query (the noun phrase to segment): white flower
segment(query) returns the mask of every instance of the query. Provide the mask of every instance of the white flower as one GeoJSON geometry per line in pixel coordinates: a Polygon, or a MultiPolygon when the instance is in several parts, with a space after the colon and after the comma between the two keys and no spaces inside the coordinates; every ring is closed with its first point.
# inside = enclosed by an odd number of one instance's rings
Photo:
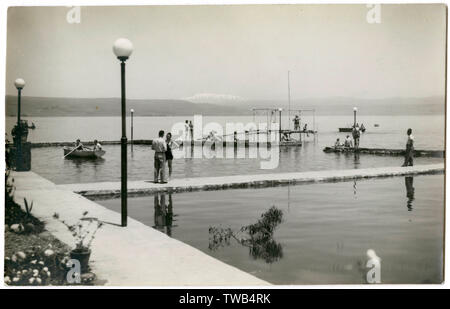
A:
{"type": "Polygon", "coordinates": [[[37,283],[39,284],[43,283],[42,282],[41,278],[36,278],[37,283]]]}
{"type": "Polygon", "coordinates": [[[37,260],[33,260],[29,263],[34,264],[38,263],[37,262],[37,260]]]}
{"type": "Polygon", "coordinates": [[[12,254],[11,260],[14,262],[18,261],[17,260],[17,256],[14,254],[13,256],[12,254]]]}
{"type": "Polygon", "coordinates": [[[22,232],[24,229],[23,225],[21,224],[14,224],[10,226],[10,228],[13,232],[18,233],[22,232]]]}
{"type": "Polygon", "coordinates": [[[14,277],[13,280],[13,282],[18,282],[20,279],[18,277],[14,277]]]}
{"type": "Polygon", "coordinates": [[[17,257],[21,259],[25,259],[26,258],[26,254],[24,252],[20,251],[16,253],[17,257]]]}
{"type": "Polygon", "coordinates": [[[38,264],[43,265],[44,265],[44,262],[43,261],[39,261],[38,264]]]}
{"type": "Polygon", "coordinates": [[[29,279],[29,283],[32,284],[33,284],[35,280],[36,279],[32,277],[32,278],[29,279]]]}
{"type": "Polygon", "coordinates": [[[48,272],[48,267],[44,267],[43,270],[43,271],[48,272]]]}
{"type": "Polygon", "coordinates": [[[49,270],[47,273],[48,278],[49,277],[51,277],[51,272],[49,270]]]}
{"type": "Polygon", "coordinates": [[[53,255],[54,253],[54,251],[50,249],[48,249],[44,251],[44,255],[48,257],[53,255]]]}
{"type": "Polygon", "coordinates": [[[10,284],[11,282],[11,280],[9,276],[5,276],[7,277],[4,277],[4,283],[6,284],[10,284]]]}
{"type": "Polygon", "coordinates": [[[24,269],[22,272],[24,275],[28,273],[28,270],[24,269]]]}

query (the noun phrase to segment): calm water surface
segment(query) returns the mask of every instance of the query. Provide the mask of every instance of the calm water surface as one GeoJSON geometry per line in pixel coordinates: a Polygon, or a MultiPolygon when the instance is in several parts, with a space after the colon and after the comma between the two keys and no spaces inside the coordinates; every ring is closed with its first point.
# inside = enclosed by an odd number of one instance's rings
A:
{"type": "MultiPolygon", "coordinates": [[[[260,159],[241,158],[211,159],[174,159],[174,177],[178,178],[278,172],[289,172],[319,170],[362,168],[388,166],[397,166],[402,164],[402,158],[365,155],[326,154],[321,150],[326,146],[333,145],[336,138],[344,139],[346,134],[337,132],[338,127],[345,126],[352,122],[352,117],[334,116],[320,116],[315,119],[316,127],[319,131],[318,137],[307,137],[303,146],[286,148],[281,150],[279,165],[274,170],[260,170],[260,159]]],[[[414,131],[416,149],[444,149],[444,135],[445,119],[443,115],[430,116],[360,116],[357,121],[363,122],[367,128],[361,139],[361,147],[404,148],[406,128],[412,127],[414,131]],[[380,127],[374,127],[375,122],[380,127]]],[[[62,147],[36,148],[32,150],[32,170],[56,183],[68,183],[114,181],[120,181],[120,146],[105,146],[106,154],[102,160],[73,160],[63,159],[62,147]]],[[[37,130],[30,130],[29,140],[34,142],[73,141],[77,138],[83,140],[120,140],[120,117],[60,117],[38,118],[27,118],[36,124],[37,130]]],[[[132,153],[128,147],[128,174],[130,180],[153,179],[153,151],[147,146],[135,146],[132,153]]],[[[134,139],[153,139],[159,129],[169,130],[173,124],[193,117],[134,117],[134,139]]],[[[226,122],[252,122],[253,117],[204,117],[203,125],[212,121],[225,125],[226,122]]],[[[416,164],[429,164],[443,161],[442,159],[424,158],[416,158],[416,164]]],[[[6,129],[8,133],[14,124],[15,118],[8,117],[6,121],[6,129]]],[[[312,127],[312,117],[302,119],[312,127]]],[[[257,116],[256,122],[267,120],[257,116]]],[[[283,118],[284,127],[287,128],[287,119],[283,118]]]]}
{"type": "MultiPolygon", "coordinates": [[[[297,284],[366,283],[367,249],[373,249],[381,259],[381,279],[383,283],[438,283],[442,281],[444,197],[443,175],[423,176],[365,180],[354,182],[304,185],[258,189],[244,189],[207,192],[198,192],[131,198],[128,203],[130,216],[229,264],[275,284],[297,284]],[[255,223],[272,205],[283,211],[283,222],[276,227],[273,239],[282,247],[282,258],[269,264],[263,258],[252,256],[247,248],[231,239],[231,243],[216,250],[210,250],[209,226],[229,228],[236,232],[240,227],[255,223]]],[[[97,201],[114,211],[120,211],[120,199],[97,201]]]]}

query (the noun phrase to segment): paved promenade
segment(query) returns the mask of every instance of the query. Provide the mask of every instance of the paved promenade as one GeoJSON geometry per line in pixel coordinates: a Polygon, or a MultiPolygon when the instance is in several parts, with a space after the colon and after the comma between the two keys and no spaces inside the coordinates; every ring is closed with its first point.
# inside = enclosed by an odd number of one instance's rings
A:
{"type": "MultiPolygon", "coordinates": [[[[156,193],[159,192],[177,192],[207,190],[220,190],[224,189],[265,187],[292,184],[302,184],[320,182],[334,182],[365,178],[386,177],[409,175],[427,174],[440,173],[444,173],[444,164],[419,165],[411,167],[386,167],[376,168],[321,171],[290,173],[279,173],[252,175],[242,175],[230,176],[175,179],[166,184],[156,184],[151,181],[128,181],[128,191],[130,196],[136,196],[156,193]]],[[[99,183],[87,183],[63,185],[57,185],[59,189],[69,190],[93,199],[98,198],[110,198],[120,196],[120,182],[101,182],[99,183]]]]}
{"type": "Polygon", "coordinates": [[[121,286],[140,286],[144,285],[153,286],[221,286],[238,285],[247,286],[268,285],[270,284],[236,268],[219,261],[188,245],[172,238],[129,217],[127,228],[120,227],[120,214],[110,210],[90,200],[54,184],[32,172],[14,172],[12,175],[16,189],[15,194],[15,200],[24,208],[24,198],[34,203],[32,214],[46,223],[46,229],[59,239],[70,246],[73,246],[73,238],[64,225],[53,217],[53,213],[58,213],[61,219],[70,224],[75,223],[84,211],[88,211],[90,216],[96,217],[107,223],[97,233],[96,238],[92,244],[91,267],[101,283],[104,280],[106,285],[121,286]]]}

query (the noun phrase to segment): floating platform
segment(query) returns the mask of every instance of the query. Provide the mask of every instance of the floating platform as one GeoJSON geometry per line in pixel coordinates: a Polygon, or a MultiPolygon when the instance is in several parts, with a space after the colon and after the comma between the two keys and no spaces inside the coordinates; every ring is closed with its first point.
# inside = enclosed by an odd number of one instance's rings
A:
{"type": "MultiPolygon", "coordinates": [[[[243,141],[236,142],[230,141],[223,141],[222,144],[223,147],[237,147],[238,145],[242,145],[246,147],[270,147],[273,145],[278,145],[278,142],[255,142],[247,140],[245,142],[243,141]]],[[[73,147],[75,142],[35,142],[30,144],[32,148],[55,147],[73,147]]],[[[136,140],[132,141],[128,140],[128,145],[145,145],[152,146],[152,140],[136,140]]],[[[301,146],[303,142],[299,141],[294,141],[290,142],[282,142],[281,146],[301,146]]],[[[107,145],[119,145],[122,143],[119,141],[98,141],[102,146],[107,145]]],[[[191,146],[204,146],[206,142],[204,141],[191,141],[191,146]]],[[[93,142],[80,142],[85,146],[93,146],[93,142]]],[[[218,142],[209,142],[207,143],[214,144],[218,142]]],[[[183,143],[181,141],[181,146],[183,143]]]]}
{"type": "MultiPolygon", "coordinates": [[[[35,142],[31,143],[31,148],[53,147],[61,147],[66,146],[73,147],[75,143],[76,142],[35,142]]],[[[144,140],[140,139],[142,140],[128,140],[127,144],[140,145],[150,145],[152,144],[152,140],[144,140]]],[[[99,142],[102,146],[105,145],[120,145],[121,141],[119,140],[117,141],[99,141],[99,142]]],[[[93,141],[89,141],[85,142],[80,142],[85,146],[93,146],[93,141]]]]}
{"type": "MultiPolygon", "coordinates": [[[[405,149],[395,149],[373,148],[344,148],[326,147],[322,150],[327,153],[351,153],[368,154],[394,156],[405,156],[405,149]]],[[[445,151],[435,150],[414,150],[414,157],[430,157],[445,158],[445,151]]]]}
{"type": "MultiPolygon", "coordinates": [[[[278,142],[254,142],[247,140],[245,141],[240,141],[236,142],[228,141],[221,141],[223,142],[218,141],[214,142],[210,141],[191,141],[190,144],[191,147],[198,146],[202,146],[213,147],[220,146],[221,142],[223,148],[229,147],[233,147],[235,148],[244,146],[245,148],[252,147],[260,147],[283,146],[301,146],[302,142],[297,140],[287,141],[282,141],[280,145],[278,142]]],[[[185,142],[181,142],[181,146],[185,145],[185,142]]],[[[187,142],[187,143],[189,147],[189,142],[187,142]]]]}
{"type": "MultiPolygon", "coordinates": [[[[128,181],[128,192],[129,196],[134,196],[149,195],[161,192],[171,193],[176,192],[201,191],[246,188],[255,188],[281,186],[300,184],[306,184],[324,182],[336,182],[367,178],[386,177],[425,174],[436,174],[444,172],[444,164],[421,165],[406,167],[389,167],[358,169],[302,172],[294,173],[278,173],[251,175],[244,175],[174,179],[165,184],[156,184],[149,180],[145,181],[128,181]]],[[[108,199],[120,197],[121,182],[100,182],[98,183],[88,183],[57,185],[58,189],[68,190],[92,199],[108,199]]]]}

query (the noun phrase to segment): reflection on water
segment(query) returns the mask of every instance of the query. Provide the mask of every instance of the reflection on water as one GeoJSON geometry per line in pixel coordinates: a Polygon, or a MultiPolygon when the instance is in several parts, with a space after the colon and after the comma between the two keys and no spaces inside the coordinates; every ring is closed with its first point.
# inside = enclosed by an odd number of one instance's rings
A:
{"type": "MultiPolygon", "coordinates": [[[[381,259],[381,283],[442,283],[443,273],[442,257],[443,253],[444,199],[444,175],[414,176],[414,186],[411,178],[397,177],[378,179],[363,179],[353,182],[324,183],[255,189],[243,189],[165,194],[129,198],[129,216],[186,243],[222,261],[275,284],[296,284],[367,283],[367,249],[373,249],[381,259]],[[254,226],[268,210],[268,205],[274,205],[283,212],[283,221],[267,234],[259,247],[251,246],[258,238],[256,233],[252,240],[247,230],[240,232],[243,227],[254,226]],[[221,233],[229,233],[229,243],[222,241],[223,245],[216,250],[209,248],[212,235],[207,231],[211,227],[222,228],[221,233]],[[414,206],[414,211],[405,211],[405,205],[414,206]]],[[[120,214],[120,199],[97,201],[120,214]]]]}
{"type": "Polygon", "coordinates": [[[410,176],[406,176],[408,177],[405,177],[405,185],[406,189],[407,205],[408,211],[412,211],[413,210],[412,203],[414,201],[415,197],[414,198],[415,189],[413,185],[413,183],[414,177],[410,176]]]}
{"type": "Polygon", "coordinates": [[[154,224],[153,228],[154,228],[162,232],[165,232],[168,236],[172,236],[172,228],[177,226],[173,224],[174,218],[173,209],[172,194],[168,194],[156,194],[154,197],[154,224]]]}

